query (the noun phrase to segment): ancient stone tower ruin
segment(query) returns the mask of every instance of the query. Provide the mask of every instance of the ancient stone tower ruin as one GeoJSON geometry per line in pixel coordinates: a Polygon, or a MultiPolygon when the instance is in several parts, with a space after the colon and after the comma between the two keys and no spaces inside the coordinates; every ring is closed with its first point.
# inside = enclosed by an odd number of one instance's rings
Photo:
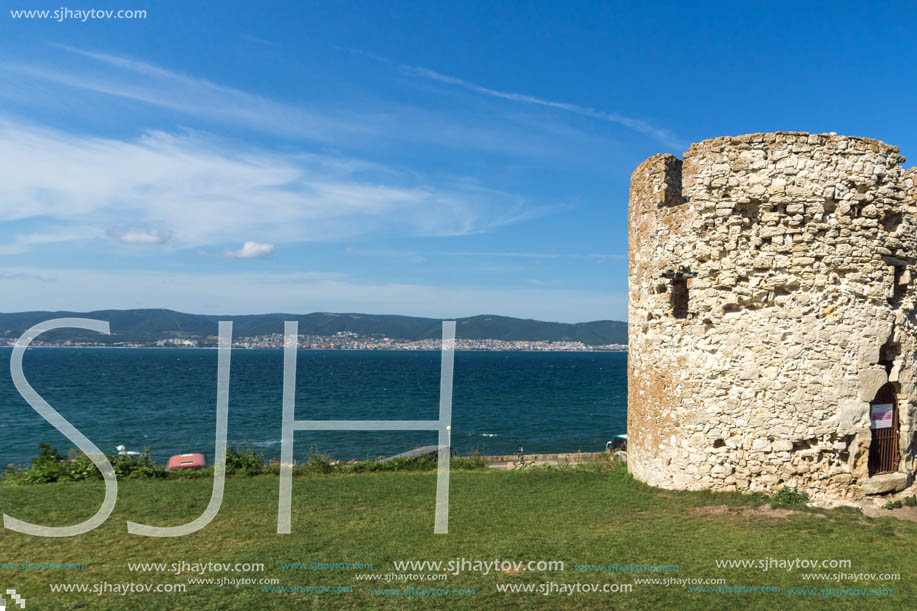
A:
{"type": "Polygon", "coordinates": [[[643,162],[632,175],[629,206],[629,252],[628,465],[637,478],[660,488],[773,491],[787,485],[819,498],[850,498],[902,489],[912,482],[917,456],[917,353],[915,265],[917,261],[917,169],[904,170],[898,148],[875,140],[822,134],[780,132],[711,139],[692,145],[682,161],[673,155],[656,155],[643,162]]]}

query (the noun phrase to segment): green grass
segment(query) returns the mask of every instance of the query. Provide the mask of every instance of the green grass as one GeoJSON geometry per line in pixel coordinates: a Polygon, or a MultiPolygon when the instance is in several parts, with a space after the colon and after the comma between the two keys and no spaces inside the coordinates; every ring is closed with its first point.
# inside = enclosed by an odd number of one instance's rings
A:
{"type": "MultiPolygon", "coordinates": [[[[228,478],[222,509],[210,525],[190,536],[162,539],[127,535],[125,521],[174,526],[195,519],[209,503],[210,479],[121,480],[117,507],[106,523],[88,534],[62,539],[36,538],[0,529],[0,562],[80,562],[84,570],[24,571],[0,568],[0,588],[14,588],[28,600],[27,609],[209,609],[364,608],[706,609],[913,608],[917,595],[914,583],[917,524],[888,518],[870,519],[852,510],[773,512],[766,498],[732,494],[672,492],[653,489],[634,481],[623,468],[578,470],[456,471],[451,474],[449,535],[433,535],[435,472],[389,472],[301,476],[293,480],[292,535],[276,535],[278,479],[270,475],[228,478]],[[262,592],[259,585],[230,586],[190,585],[185,593],[88,594],[50,593],[49,583],[187,583],[185,574],[129,572],[127,562],[180,562],[265,563],[264,573],[218,573],[204,577],[273,577],[283,586],[353,586],[352,593],[280,594],[262,592]],[[724,578],[729,586],[781,586],[783,592],[736,594],[695,593],[682,586],[634,585],[631,593],[520,594],[496,592],[496,583],[632,583],[634,578],[666,575],[575,572],[573,564],[679,564],[678,578],[724,578]],[[565,571],[486,575],[465,572],[446,581],[400,584],[355,580],[357,573],[393,573],[395,560],[449,560],[460,557],[472,560],[563,560],[565,571]],[[717,569],[714,560],[767,558],[850,559],[849,569],[820,569],[810,572],[901,573],[901,580],[829,583],[802,580],[803,569],[717,569]],[[787,587],[892,587],[892,597],[789,597],[787,587]],[[475,596],[425,599],[371,595],[370,588],[474,588],[475,596]],[[372,562],[373,570],[318,572],[280,568],[287,562],[372,562]]],[[[71,525],[92,516],[104,496],[102,482],[87,481],[0,487],[0,511],[19,519],[46,525],[71,525]]]]}

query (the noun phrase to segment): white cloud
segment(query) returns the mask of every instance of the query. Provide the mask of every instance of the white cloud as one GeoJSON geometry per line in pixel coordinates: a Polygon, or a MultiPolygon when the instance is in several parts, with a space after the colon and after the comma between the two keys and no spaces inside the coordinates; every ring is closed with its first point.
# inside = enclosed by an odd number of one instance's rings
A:
{"type": "Polygon", "coordinates": [[[131,229],[112,229],[108,232],[110,237],[125,244],[136,245],[157,245],[166,243],[169,239],[169,233],[155,229],[137,228],[131,229]]]}
{"type": "Polygon", "coordinates": [[[223,257],[248,259],[261,258],[266,258],[270,256],[274,253],[274,245],[267,243],[259,243],[251,241],[246,241],[241,249],[237,250],[227,250],[223,252],[223,257]]]}
{"type": "MultiPolygon", "coordinates": [[[[75,135],[27,124],[16,124],[0,117],[0,163],[5,177],[0,183],[0,223],[21,223],[39,219],[57,224],[55,240],[101,233],[101,227],[128,227],[109,234],[125,243],[142,244],[169,242],[179,248],[247,241],[278,243],[336,239],[368,234],[441,236],[477,233],[549,212],[550,208],[525,206],[521,198],[464,181],[432,185],[415,175],[351,159],[324,155],[282,154],[239,148],[230,143],[195,133],[148,132],[134,141],[75,135]]],[[[0,253],[20,252],[40,239],[34,236],[0,248],[0,253]]]]}

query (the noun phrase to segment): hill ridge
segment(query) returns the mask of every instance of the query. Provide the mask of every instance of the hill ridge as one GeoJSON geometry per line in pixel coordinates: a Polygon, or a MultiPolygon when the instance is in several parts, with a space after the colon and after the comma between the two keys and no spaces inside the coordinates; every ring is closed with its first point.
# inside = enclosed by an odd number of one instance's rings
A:
{"type": "MultiPolygon", "coordinates": [[[[111,335],[107,336],[75,329],[49,332],[41,337],[50,340],[90,340],[103,343],[130,342],[148,342],[175,337],[202,338],[216,336],[219,320],[232,320],[234,337],[250,337],[283,332],[283,321],[297,320],[301,335],[329,336],[339,332],[350,332],[369,337],[385,337],[410,341],[441,337],[441,319],[389,314],[315,312],[304,314],[282,313],[231,315],[190,314],[168,309],[145,308],[120,310],[95,310],[87,312],[59,311],[36,311],[0,314],[0,337],[18,337],[31,326],[54,318],[77,317],[104,320],[110,323],[111,335]]],[[[511,341],[579,341],[587,345],[627,344],[627,322],[605,320],[576,323],[550,322],[491,314],[455,318],[457,337],[465,339],[493,339],[511,341]]]]}

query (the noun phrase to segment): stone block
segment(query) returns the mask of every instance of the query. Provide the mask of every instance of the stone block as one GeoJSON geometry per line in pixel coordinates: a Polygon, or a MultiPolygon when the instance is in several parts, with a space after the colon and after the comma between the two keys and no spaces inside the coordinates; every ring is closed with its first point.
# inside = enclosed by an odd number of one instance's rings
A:
{"type": "Polygon", "coordinates": [[[790,452],[793,448],[793,442],[786,440],[778,440],[772,443],[772,449],[776,452],[790,452]]]}
{"type": "Polygon", "coordinates": [[[841,399],[837,415],[837,430],[838,434],[844,435],[853,433],[860,429],[868,426],[869,410],[869,404],[867,400],[861,401],[850,399],[841,399]]]}
{"type": "Polygon", "coordinates": [[[892,492],[896,492],[905,488],[909,479],[906,473],[897,473],[892,473],[882,474],[873,476],[860,484],[860,489],[863,494],[868,495],[882,494],[892,492]]]}
{"type": "Polygon", "coordinates": [[[878,390],[888,382],[888,376],[884,367],[880,365],[874,365],[859,371],[859,397],[861,401],[871,401],[875,396],[878,390]]]}

